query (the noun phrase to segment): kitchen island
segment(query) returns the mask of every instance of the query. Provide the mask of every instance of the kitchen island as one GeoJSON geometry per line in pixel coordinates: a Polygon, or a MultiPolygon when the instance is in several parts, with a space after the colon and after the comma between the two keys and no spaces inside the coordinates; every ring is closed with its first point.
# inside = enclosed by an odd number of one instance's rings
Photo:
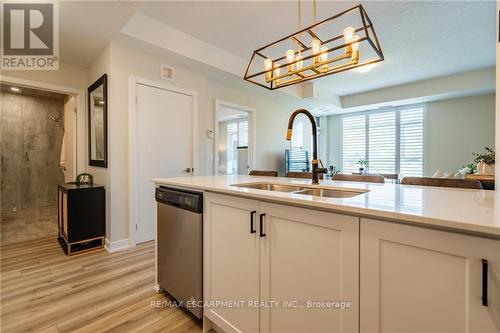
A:
{"type": "Polygon", "coordinates": [[[214,328],[219,332],[396,332],[415,331],[424,332],[445,331],[500,332],[500,211],[498,195],[489,191],[346,182],[324,181],[319,186],[349,195],[341,197],[321,197],[308,194],[310,180],[241,176],[196,176],[153,180],[157,185],[204,192],[204,200],[204,330],[214,328]],[[285,192],[257,189],[254,183],[296,187],[303,190],[285,192]]]}

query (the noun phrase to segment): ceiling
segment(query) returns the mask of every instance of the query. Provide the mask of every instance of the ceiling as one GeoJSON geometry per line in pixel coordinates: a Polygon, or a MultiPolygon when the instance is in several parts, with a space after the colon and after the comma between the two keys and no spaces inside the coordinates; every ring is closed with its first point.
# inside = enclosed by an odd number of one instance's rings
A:
{"type": "Polygon", "coordinates": [[[138,9],[140,3],[116,1],[59,1],[60,58],[62,62],[85,67],[89,67],[95,59],[109,42],[119,38],[121,28],[138,9]]]}
{"type": "MultiPolygon", "coordinates": [[[[317,81],[333,94],[341,96],[480,68],[495,66],[496,2],[492,1],[370,1],[362,3],[374,24],[386,59],[367,73],[351,71],[322,78],[317,81]]],[[[200,1],[145,1],[137,2],[60,2],[61,61],[88,66],[109,41],[119,38],[121,28],[134,13],[138,12],[155,19],[244,59],[249,59],[253,50],[297,30],[297,2],[279,1],[200,1]]],[[[318,1],[318,21],[358,4],[358,2],[318,1]]],[[[312,2],[303,1],[303,24],[313,23],[311,14],[312,2]]]]}

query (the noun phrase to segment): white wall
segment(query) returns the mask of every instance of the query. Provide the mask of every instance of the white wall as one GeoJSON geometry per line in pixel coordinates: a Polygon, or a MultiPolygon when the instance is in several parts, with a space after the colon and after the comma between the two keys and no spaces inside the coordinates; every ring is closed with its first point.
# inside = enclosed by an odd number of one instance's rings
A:
{"type": "Polygon", "coordinates": [[[208,153],[213,155],[213,139],[207,139],[206,130],[214,128],[215,99],[256,108],[256,169],[282,169],[284,150],[287,145],[285,140],[286,128],[289,115],[295,108],[300,106],[300,101],[290,96],[277,92],[270,92],[245,82],[241,79],[218,76],[210,76],[198,69],[192,69],[169,55],[162,56],[150,54],[125,46],[120,43],[110,43],[91,67],[89,84],[106,72],[108,76],[108,169],[88,168],[91,173],[95,174],[97,180],[107,186],[108,195],[107,230],[108,241],[115,242],[129,238],[129,186],[128,181],[129,173],[128,156],[129,124],[128,120],[129,92],[129,77],[135,76],[197,92],[199,105],[198,120],[199,127],[198,142],[199,163],[195,168],[198,174],[213,174],[213,162],[207,162],[208,153]],[[165,81],[160,78],[160,66],[163,62],[176,68],[176,81],[165,81]]]}
{"type": "Polygon", "coordinates": [[[438,168],[442,171],[456,171],[464,165],[473,162],[472,152],[482,152],[485,146],[493,147],[495,143],[495,94],[484,95],[427,103],[427,152],[425,157],[427,166],[426,175],[432,175],[438,168]]]}
{"type": "MultiPolygon", "coordinates": [[[[426,103],[426,146],[424,159],[426,163],[425,175],[432,175],[438,168],[442,171],[456,171],[466,164],[471,163],[473,159],[472,152],[478,152],[483,150],[485,146],[494,146],[495,140],[495,94],[488,94],[426,103]]],[[[328,163],[341,167],[342,128],[340,115],[328,116],[328,163]]]]}
{"type": "MultiPolygon", "coordinates": [[[[111,208],[114,203],[112,196],[112,190],[110,173],[111,174],[110,158],[111,150],[108,142],[108,168],[102,168],[90,166],[88,164],[88,139],[85,144],[87,153],[86,156],[86,171],[94,176],[94,182],[98,184],[106,186],[106,236],[107,240],[112,239],[112,233],[114,230],[111,226],[111,208]]],[[[87,86],[89,86],[104,74],[108,74],[108,122],[109,124],[110,111],[113,101],[110,97],[109,88],[111,85],[111,80],[109,76],[109,73],[111,69],[111,49],[109,45],[100,53],[89,69],[89,76],[87,86]]],[[[110,135],[110,127],[108,124],[108,139],[110,135]]],[[[85,122],[87,125],[87,120],[85,122]]]]}
{"type": "Polygon", "coordinates": [[[495,67],[475,70],[408,83],[374,90],[347,95],[341,97],[342,105],[343,108],[354,108],[348,112],[374,109],[380,107],[390,105],[401,105],[412,104],[463,97],[491,93],[495,92],[495,67]]]}
{"type": "MultiPolygon", "coordinates": [[[[496,43],[496,64],[497,62],[496,71],[496,84],[497,90],[495,107],[496,105],[496,118],[495,122],[496,126],[496,134],[495,139],[496,147],[500,147],[500,93],[497,88],[500,87],[500,67],[498,65],[500,58],[500,40],[497,40],[496,43]]],[[[495,172],[496,176],[496,182],[495,187],[498,192],[500,189],[500,163],[496,161],[496,168],[495,172]]],[[[496,210],[498,215],[500,215],[500,200],[497,200],[496,210]]],[[[497,25],[496,31],[498,32],[500,26],[499,15],[496,15],[497,25]]],[[[500,1],[497,1],[497,12],[500,12],[500,1]]],[[[497,37],[500,39],[500,35],[497,37]]]]}
{"type": "Polygon", "coordinates": [[[342,169],[342,124],[340,115],[333,115],[327,117],[328,139],[327,146],[328,156],[327,160],[329,165],[334,165],[338,169],[342,169]]]}
{"type": "Polygon", "coordinates": [[[88,72],[86,68],[78,66],[66,64],[61,62],[58,70],[41,70],[37,71],[27,70],[7,71],[3,70],[2,75],[10,76],[28,80],[63,86],[80,89],[86,89],[88,80],[88,72]]]}

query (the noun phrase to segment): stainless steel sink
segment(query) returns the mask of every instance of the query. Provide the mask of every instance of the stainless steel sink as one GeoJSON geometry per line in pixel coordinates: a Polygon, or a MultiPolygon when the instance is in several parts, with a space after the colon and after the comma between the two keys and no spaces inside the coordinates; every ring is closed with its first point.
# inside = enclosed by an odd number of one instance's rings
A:
{"type": "Polygon", "coordinates": [[[298,186],[292,185],[281,184],[259,183],[252,183],[248,184],[235,184],[234,186],[253,189],[265,190],[269,191],[286,192],[292,192],[301,190],[302,188],[298,186]]]}
{"type": "Polygon", "coordinates": [[[298,185],[286,184],[264,183],[247,183],[245,184],[234,184],[233,186],[244,188],[271,191],[281,192],[304,195],[308,195],[320,197],[335,198],[348,198],[352,197],[368,192],[368,190],[358,189],[350,189],[338,188],[315,186],[298,185]]]}
{"type": "Polygon", "coordinates": [[[321,197],[334,198],[348,198],[356,196],[364,193],[366,192],[354,191],[347,191],[341,190],[325,189],[318,188],[316,189],[308,189],[296,192],[294,193],[298,194],[309,195],[321,197]]]}

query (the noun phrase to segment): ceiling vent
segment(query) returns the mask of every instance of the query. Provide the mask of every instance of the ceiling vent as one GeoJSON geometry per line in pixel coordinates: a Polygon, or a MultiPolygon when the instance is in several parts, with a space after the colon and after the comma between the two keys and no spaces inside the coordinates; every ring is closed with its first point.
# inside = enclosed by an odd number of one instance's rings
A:
{"type": "Polygon", "coordinates": [[[167,80],[174,81],[175,79],[175,70],[173,67],[163,64],[161,66],[161,78],[167,80]]]}

